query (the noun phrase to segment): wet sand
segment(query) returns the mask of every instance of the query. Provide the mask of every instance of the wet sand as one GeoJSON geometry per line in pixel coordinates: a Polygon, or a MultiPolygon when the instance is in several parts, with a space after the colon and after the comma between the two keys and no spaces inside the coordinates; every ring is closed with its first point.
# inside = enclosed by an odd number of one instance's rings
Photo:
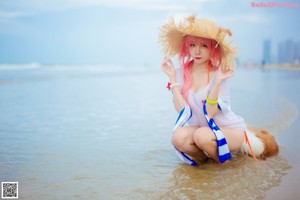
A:
{"type": "MultiPolygon", "coordinates": [[[[284,199],[289,200],[300,199],[300,193],[299,187],[300,181],[300,157],[298,153],[300,150],[299,142],[300,142],[298,130],[300,129],[300,120],[299,116],[300,106],[300,96],[298,90],[300,79],[299,65],[269,65],[262,69],[248,69],[248,72],[254,76],[258,77],[262,80],[260,88],[265,90],[265,94],[261,96],[262,100],[273,101],[273,97],[278,97],[282,100],[281,104],[289,105],[282,112],[282,119],[281,117],[272,124],[265,123],[261,128],[265,128],[274,133],[280,145],[280,156],[284,157],[290,165],[290,168],[287,174],[283,176],[282,180],[278,182],[275,186],[266,191],[265,197],[263,199],[271,200],[284,199]],[[256,71],[260,73],[255,73],[256,71]]],[[[276,106],[273,111],[275,115],[278,109],[276,106]]]]}
{"type": "MultiPolygon", "coordinates": [[[[299,115],[287,130],[283,134],[278,136],[278,139],[282,147],[280,154],[287,159],[290,164],[291,164],[291,168],[288,172],[288,174],[284,176],[278,186],[272,188],[266,192],[266,199],[289,199],[291,200],[300,198],[300,192],[299,187],[300,181],[300,158],[299,154],[300,150],[299,142],[300,144],[299,133],[299,123],[300,125],[299,115]]],[[[300,111],[299,103],[297,103],[297,110],[300,111]]],[[[299,99],[296,100],[299,102],[299,99]]]]}
{"type": "Polygon", "coordinates": [[[279,65],[271,64],[273,65],[265,65],[264,68],[267,69],[275,69],[290,70],[300,70],[300,64],[296,65],[298,64],[292,64],[294,65],[289,64],[285,64],[279,65]]]}
{"type": "Polygon", "coordinates": [[[258,64],[248,64],[246,65],[248,69],[255,68],[253,69],[258,69],[258,68],[262,69],[277,70],[300,70],[300,64],[264,64],[266,65],[258,64]]]}

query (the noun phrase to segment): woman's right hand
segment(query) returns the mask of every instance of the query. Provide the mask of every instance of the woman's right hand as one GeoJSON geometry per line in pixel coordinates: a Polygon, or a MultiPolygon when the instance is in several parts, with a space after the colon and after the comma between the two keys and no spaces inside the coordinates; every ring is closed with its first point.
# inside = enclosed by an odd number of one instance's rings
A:
{"type": "Polygon", "coordinates": [[[170,80],[175,80],[176,78],[176,71],[173,63],[171,59],[167,57],[165,57],[161,65],[162,70],[169,76],[170,80]]]}

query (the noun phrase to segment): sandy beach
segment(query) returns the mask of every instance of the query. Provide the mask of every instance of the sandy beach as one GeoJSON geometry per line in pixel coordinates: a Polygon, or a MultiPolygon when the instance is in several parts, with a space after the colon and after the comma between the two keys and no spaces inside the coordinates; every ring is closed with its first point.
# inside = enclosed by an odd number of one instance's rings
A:
{"type": "Polygon", "coordinates": [[[278,90],[282,92],[282,96],[291,101],[294,106],[295,112],[296,115],[294,119],[278,137],[278,139],[281,145],[281,150],[280,154],[287,158],[287,159],[291,165],[291,169],[289,170],[288,174],[284,176],[281,182],[277,186],[270,189],[266,194],[266,199],[274,200],[275,199],[300,199],[300,192],[298,188],[300,177],[299,173],[300,169],[300,157],[297,152],[299,152],[300,148],[298,144],[300,140],[298,136],[298,131],[300,127],[300,120],[299,116],[300,104],[300,96],[295,87],[299,86],[300,76],[299,72],[293,72],[293,70],[300,70],[300,65],[277,65],[267,67],[267,69],[274,70],[279,70],[275,72],[280,74],[282,69],[284,71],[282,76],[285,76],[285,79],[297,80],[299,81],[293,82],[292,80],[290,84],[283,84],[278,90]],[[295,74],[288,76],[283,75],[285,74],[291,74],[293,73],[295,74]]]}
{"type": "MultiPolygon", "coordinates": [[[[266,191],[266,195],[264,199],[276,200],[285,199],[296,199],[300,198],[300,191],[297,189],[299,184],[300,177],[299,173],[300,167],[300,158],[297,154],[300,149],[298,144],[299,140],[297,131],[300,127],[300,120],[299,116],[300,104],[300,97],[298,92],[296,92],[300,81],[299,65],[267,65],[263,68],[260,68],[261,75],[255,74],[261,77],[262,81],[260,88],[266,91],[262,97],[267,98],[272,97],[272,102],[275,95],[285,100],[281,103],[289,104],[288,109],[287,106],[281,117],[272,124],[267,125],[267,123],[262,127],[274,132],[280,145],[280,152],[279,156],[286,158],[291,167],[286,175],[283,176],[282,180],[278,182],[275,186],[266,191]]],[[[274,108],[273,114],[277,113],[278,108],[274,108]]],[[[259,69],[254,69],[255,71],[259,69]]]]}
{"type": "Polygon", "coordinates": [[[298,89],[300,78],[300,71],[238,67],[232,83],[232,109],[253,126],[269,130],[276,138],[280,145],[280,155],[257,163],[250,156],[234,155],[231,161],[222,165],[210,161],[194,167],[183,164],[176,156],[170,142],[172,128],[177,115],[173,108],[171,95],[165,88],[167,78],[158,68],[131,68],[133,69],[91,67],[53,66],[42,66],[24,70],[20,67],[13,70],[4,69],[0,70],[0,111],[5,114],[1,115],[0,126],[0,181],[19,181],[19,199],[104,199],[108,200],[123,199],[173,199],[258,199],[299,199],[300,193],[297,189],[299,183],[300,157],[296,155],[299,150],[297,132],[300,123],[298,115],[300,107],[298,89]]]}
{"type": "Polygon", "coordinates": [[[300,64],[268,64],[264,65],[255,65],[255,67],[267,69],[274,69],[289,70],[300,70],[300,64]]]}
{"type": "Polygon", "coordinates": [[[267,69],[275,69],[290,70],[300,70],[300,65],[298,64],[299,65],[295,64],[283,64],[279,65],[271,64],[269,65],[265,65],[264,68],[267,69]]]}

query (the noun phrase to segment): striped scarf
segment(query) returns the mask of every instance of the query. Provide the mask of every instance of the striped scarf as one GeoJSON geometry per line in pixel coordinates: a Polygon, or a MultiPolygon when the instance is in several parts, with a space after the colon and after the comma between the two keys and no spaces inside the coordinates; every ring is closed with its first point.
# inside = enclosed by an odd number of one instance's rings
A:
{"type": "MultiPolygon", "coordinates": [[[[218,149],[219,160],[222,164],[223,163],[231,158],[231,155],[225,138],[218,126],[215,123],[213,119],[209,119],[206,109],[206,102],[204,102],[203,107],[204,114],[208,124],[214,133],[217,139],[218,149]]],[[[178,127],[182,127],[186,125],[189,120],[192,116],[192,112],[190,108],[186,103],[185,106],[179,114],[174,127],[173,129],[173,133],[178,127]]],[[[181,160],[191,165],[192,166],[196,166],[197,162],[192,159],[187,155],[179,150],[174,146],[175,149],[177,154],[181,160]]]]}
{"type": "MultiPolygon", "coordinates": [[[[179,114],[179,115],[176,121],[175,126],[173,129],[173,133],[179,127],[181,127],[185,126],[185,125],[192,116],[192,112],[190,108],[186,103],[185,106],[179,114]]],[[[189,156],[184,153],[180,151],[174,146],[175,149],[177,154],[181,160],[191,165],[192,166],[196,166],[197,164],[197,162],[191,159],[189,156]]]]}
{"type": "MultiPolygon", "coordinates": [[[[231,156],[227,142],[224,136],[219,127],[218,127],[212,117],[211,119],[210,119],[207,114],[206,105],[206,100],[203,105],[203,109],[204,115],[209,126],[214,133],[216,137],[217,141],[218,149],[218,153],[219,161],[222,163],[226,162],[227,160],[231,159],[231,156]]],[[[220,110],[220,106],[218,104],[218,106],[220,110]]]]}

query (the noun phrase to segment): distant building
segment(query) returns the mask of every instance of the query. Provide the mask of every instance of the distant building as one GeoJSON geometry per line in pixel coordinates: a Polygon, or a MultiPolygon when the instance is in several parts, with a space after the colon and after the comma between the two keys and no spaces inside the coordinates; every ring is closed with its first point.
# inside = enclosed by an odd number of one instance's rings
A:
{"type": "Polygon", "coordinates": [[[293,56],[293,63],[296,64],[300,64],[300,42],[295,42],[293,56]]]}
{"type": "Polygon", "coordinates": [[[270,64],[271,62],[271,40],[264,40],[263,45],[263,53],[262,64],[270,64]]]}
{"type": "Polygon", "coordinates": [[[285,63],[286,54],[285,45],[284,43],[279,43],[278,46],[278,63],[280,64],[285,63]]]}
{"type": "Polygon", "coordinates": [[[284,42],[279,43],[278,48],[278,63],[283,64],[299,64],[300,60],[300,42],[295,42],[292,40],[287,40],[284,42]]]}

